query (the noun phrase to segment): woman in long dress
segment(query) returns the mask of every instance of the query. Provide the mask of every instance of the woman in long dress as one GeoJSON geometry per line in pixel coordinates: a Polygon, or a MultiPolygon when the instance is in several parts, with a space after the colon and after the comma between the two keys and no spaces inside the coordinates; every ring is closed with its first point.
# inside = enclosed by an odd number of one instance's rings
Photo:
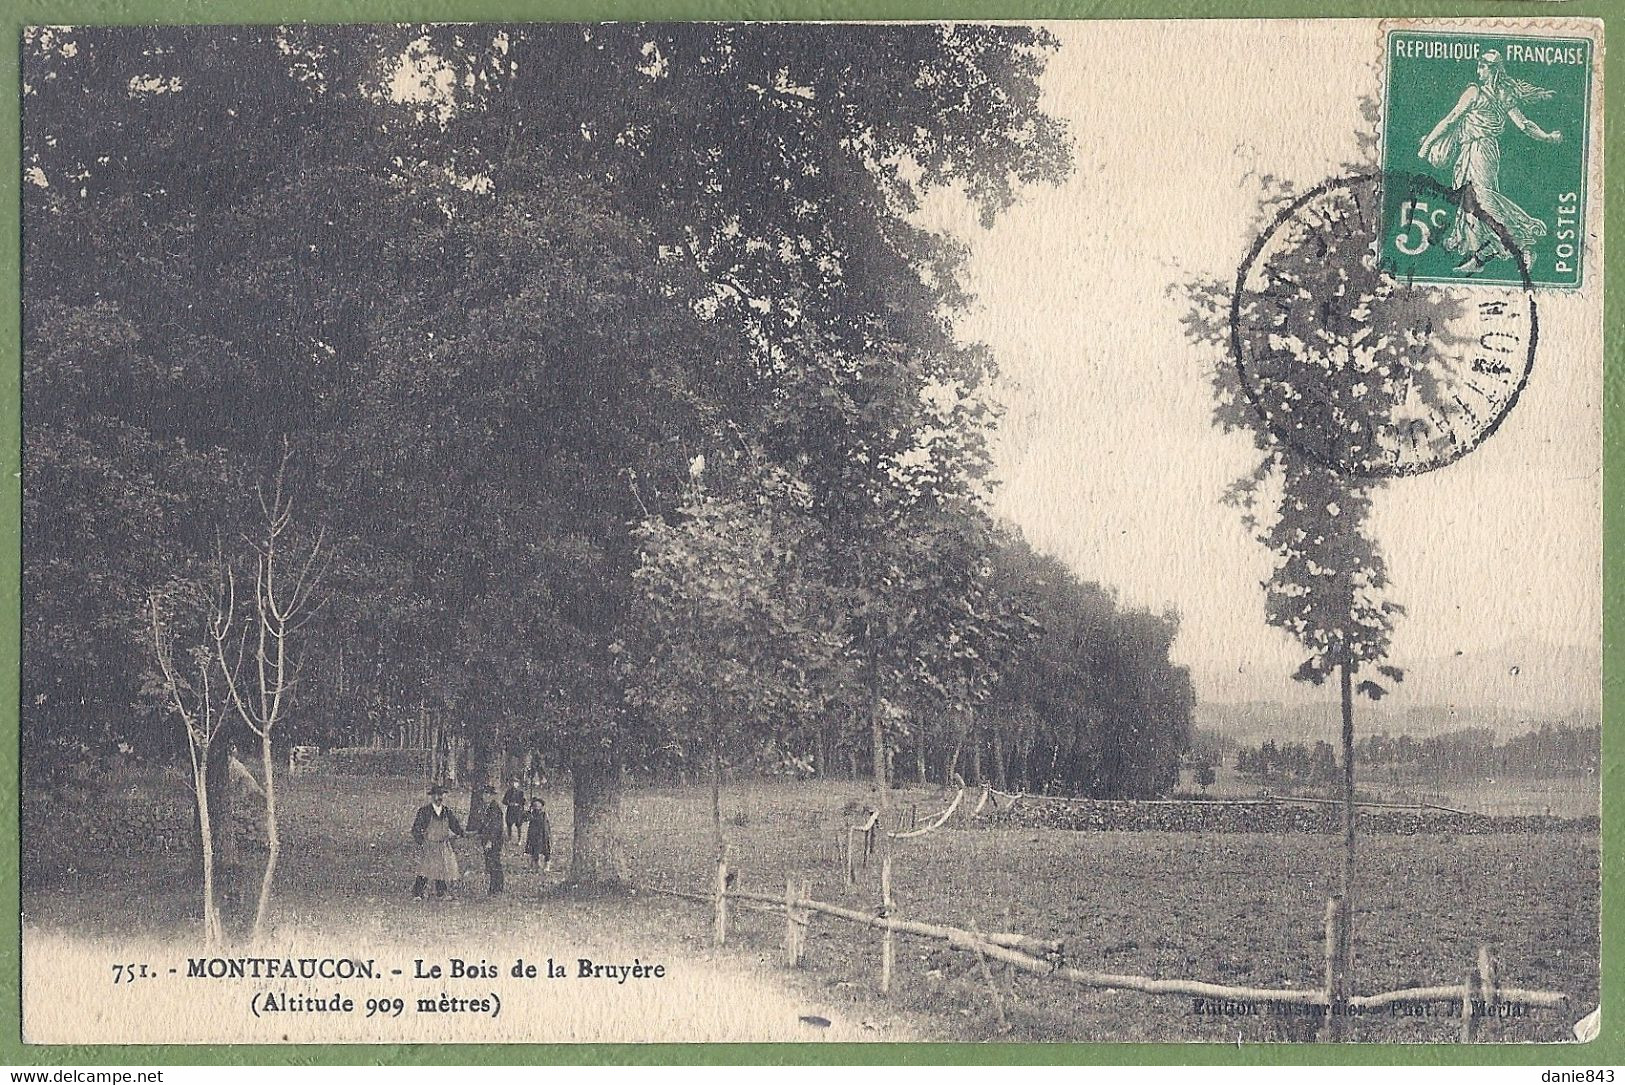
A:
{"type": "Polygon", "coordinates": [[[451,841],[463,834],[463,828],[454,811],[444,804],[445,787],[436,785],[430,789],[431,802],[418,810],[412,830],[412,837],[418,849],[413,897],[423,901],[426,888],[432,881],[437,896],[444,896],[448,885],[459,880],[459,871],[451,841]]]}
{"type": "MultiPolygon", "coordinates": [[[[1421,140],[1418,155],[1436,168],[1452,170],[1455,189],[1470,188],[1479,208],[1498,223],[1532,263],[1533,255],[1527,251],[1534,242],[1547,234],[1546,225],[1501,193],[1499,183],[1501,153],[1500,136],[1509,121],[1532,139],[1556,144],[1562,138],[1560,130],[1545,132],[1521,112],[1522,103],[1550,99],[1554,93],[1508,76],[1500,53],[1492,50],[1484,54],[1477,65],[1477,82],[1466,87],[1453,109],[1421,140]]],[[[1464,254],[1456,269],[1474,274],[1491,261],[1512,256],[1499,234],[1478,215],[1458,212],[1442,243],[1448,251],[1464,254]]]]}

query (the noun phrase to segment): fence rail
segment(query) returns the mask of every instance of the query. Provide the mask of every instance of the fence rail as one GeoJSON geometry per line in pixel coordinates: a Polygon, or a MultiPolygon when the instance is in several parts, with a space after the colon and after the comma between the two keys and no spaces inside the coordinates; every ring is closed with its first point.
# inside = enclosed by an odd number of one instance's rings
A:
{"type": "MultiPolygon", "coordinates": [[[[1452,1004],[1461,1007],[1461,1042],[1475,1041],[1484,1004],[1509,1003],[1556,1011],[1568,1011],[1572,1006],[1566,993],[1500,986],[1497,967],[1487,947],[1480,947],[1476,964],[1461,983],[1401,989],[1349,997],[1340,1012],[1332,993],[1332,963],[1328,953],[1325,986],[1309,989],[1242,987],[1181,978],[1161,978],[1087,970],[1068,964],[1064,941],[1040,939],[1018,933],[972,930],[866,911],[813,899],[808,878],[789,875],[782,896],[738,888],[726,863],[718,863],[714,891],[709,894],[655,886],[637,886],[640,891],[711,905],[714,909],[713,939],[719,946],[727,942],[729,904],[755,911],[786,915],[785,960],[788,967],[798,967],[803,959],[811,917],[815,914],[887,932],[934,940],[976,956],[1003,1019],[1003,1000],[986,967],[989,960],[1035,976],[1096,989],[1128,990],[1151,995],[1204,998],[1240,1003],[1321,1008],[1329,1024],[1337,1014],[1363,1013],[1398,1005],[1452,1004]]],[[[1326,946],[1333,946],[1334,902],[1327,902],[1326,946]]],[[[877,818],[871,817],[867,826],[850,829],[849,834],[872,829],[877,818]]]]}

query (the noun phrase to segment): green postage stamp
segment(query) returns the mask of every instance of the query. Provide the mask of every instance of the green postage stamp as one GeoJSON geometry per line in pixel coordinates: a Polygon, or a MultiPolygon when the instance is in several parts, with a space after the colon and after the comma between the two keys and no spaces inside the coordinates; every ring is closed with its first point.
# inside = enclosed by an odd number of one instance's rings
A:
{"type": "Polygon", "coordinates": [[[1536,288],[1574,288],[1581,285],[1586,234],[1587,161],[1594,62],[1591,38],[1405,29],[1387,33],[1384,117],[1384,260],[1398,273],[1414,281],[1513,285],[1526,281],[1536,288]]]}

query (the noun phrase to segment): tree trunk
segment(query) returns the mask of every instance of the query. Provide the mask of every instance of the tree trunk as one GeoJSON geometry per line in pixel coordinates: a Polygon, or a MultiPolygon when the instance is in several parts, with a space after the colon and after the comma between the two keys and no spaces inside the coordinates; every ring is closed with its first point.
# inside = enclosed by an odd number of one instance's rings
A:
{"type": "MultiPolygon", "coordinates": [[[[1342,851],[1340,897],[1337,908],[1336,943],[1333,948],[1335,969],[1334,1000],[1346,1006],[1348,998],[1353,994],[1353,955],[1352,926],[1356,824],[1352,665],[1343,661],[1339,666],[1343,768],[1342,851]]],[[[1336,1042],[1347,1038],[1347,1018],[1334,1013],[1329,1020],[1328,1037],[1336,1042]]]]}
{"type": "Polygon", "coordinates": [[[719,750],[713,746],[711,753],[711,803],[712,809],[714,853],[718,863],[726,860],[726,848],[723,829],[720,800],[722,773],[722,764],[719,750]]]}
{"type": "MultiPolygon", "coordinates": [[[[892,905],[892,860],[890,807],[887,746],[885,739],[878,664],[871,662],[870,712],[875,796],[877,816],[875,837],[880,871],[881,916],[890,916],[892,905]]],[[[880,992],[883,996],[889,993],[895,957],[895,941],[893,931],[888,927],[883,934],[883,956],[880,992]]]]}
{"type": "Polygon", "coordinates": [[[467,780],[470,796],[466,828],[470,835],[479,834],[488,805],[484,800],[482,791],[485,786],[496,786],[495,774],[500,768],[499,743],[496,735],[478,734],[470,740],[467,780]]]}
{"type": "Polygon", "coordinates": [[[205,948],[215,948],[223,942],[223,929],[221,924],[215,885],[215,862],[213,833],[208,793],[208,758],[209,746],[205,745],[201,751],[193,749],[193,784],[198,821],[202,883],[202,918],[205,948]]]}
{"type": "Polygon", "coordinates": [[[232,742],[226,736],[219,736],[211,743],[206,758],[205,787],[210,819],[210,836],[215,878],[216,902],[223,929],[235,917],[241,918],[244,878],[235,822],[237,816],[231,770],[232,756],[232,742]]]}
{"type": "Polygon", "coordinates": [[[927,771],[925,737],[922,731],[918,736],[915,746],[916,760],[916,773],[918,785],[924,786],[927,782],[927,771]]]}
{"type": "Polygon", "coordinates": [[[996,723],[991,729],[993,786],[1001,790],[1008,790],[1008,780],[1006,767],[1002,731],[996,723]]]}
{"type": "Polygon", "coordinates": [[[580,884],[615,884],[625,879],[626,869],[623,843],[620,836],[620,774],[612,756],[606,751],[594,751],[586,756],[579,755],[572,760],[574,811],[573,849],[571,868],[571,881],[580,884]]]}
{"type": "Polygon", "coordinates": [[[279,858],[280,844],[274,777],[275,771],[271,730],[268,726],[261,737],[261,747],[265,798],[264,819],[268,849],[253,926],[253,939],[257,944],[266,932],[273,884],[279,858]]]}

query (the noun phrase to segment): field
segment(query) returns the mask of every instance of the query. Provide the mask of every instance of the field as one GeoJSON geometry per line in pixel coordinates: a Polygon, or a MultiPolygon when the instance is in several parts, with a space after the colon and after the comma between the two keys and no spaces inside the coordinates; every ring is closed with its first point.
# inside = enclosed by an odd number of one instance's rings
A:
{"type": "MultiPolygon", "coordinates": [[[[1442,778],[1412,774],[1396,777],[1387,769],[1362,770],[1361,794],[1375,801],[1403,803],[1429,802],[1468,812],[1502,816],[1546,814],[1567,819],[1598,815],[1602,798],[1597,776],[1580,774],[1556,777],[1442,778]]],[[[1256,776],[1240,776],[1229,762],[1216,767],[1216,781],[1204,791],[1195,783],[1193,770],[1185,769],[1181,776],[1180,791],[1217,798],[1255,796],[1261,793],[1335,795],[1335,789],[1274,781],[1262,784],[1256,776]]]]}
{"type": "MultiPolygon", "coordinates": [[[[486,901],[470,875],[457,902],[415,905],[407,899],[409,852],[405,831],[422,789],[404,781],[308,776],[289,780],[278,924],[283,938],[414,944],[416,954],[498,955],[519,946],[569,959],[587,947],[614,946],[647,959],[665,956],[729,978],[723,987],[773,1011],[772,1021],[678,1021],[697,1037],[798,1039],[1283,1040],[1309,1037],[1302,1023],[1261,1017],[1216,1019],[1194,1014],[1189,1000],[1083,989],[1031,976],[995,977],[1010,1027],[999,1030],[993,997],[973,958],[932,943],[900,937],[896,981],[889,1001],[876,998],[880,933],[831,920],[814,919],[803,971],[792,974],[778,962],[783,917],[738,909],[729,948],[712,953],[708,906],[645,893],[606,896],[571,890],[508,855],[511,893],[486,901]],[[826,1018],[829,1029],[798,1023],[804,1014],[826,1018]]],[[[907,918],[1065,939],[1069,961],[1089,969],[1259,986],[1314,987],[1321,983],[1321,919],[1336,867],[1334,837],[949,829],[897,844],[896,911],[907,918]]],[[[1459,982],[1483,942],[1495,950],[1504,984],[1568,991],[1576,1019],[1597,1004],[1599,855],[1594,833],[1364,839],[1356,925],[1360,991],[1459,982]]],[[[811,875],[817,898],[867,909],[877,903],[872,866],[847,888],[833,843],[867,793],[848,783],[752,783],[728,787],[722,806],[733,863],[743,888],[782,893],[787,872],[811,875]]],[[[24,892],[25,952],[56,939],[176,939],[189,925],[183,863],[90,854],[76,871],[24,892]]],[[[703,790],[632,790],[625,799],[631,868],[638,883],[704,892],[711,880],[709,795],[703,790]]],[[[1360,1020],[1357,1039],[1418,1042],[1454,1039],[1458,1020],[1385,1018],[1360,1020]]],[[[530,1039],[671,1038],[640,1018],[607,1029],[579,1022],[564,1031],[541,1019],[530,1039]]],[[[1563,1040],[1571,1022],[1539,1014],[1487,1024],[1486,1040],[1563,1040]]],[[[568,795],[549,795],[558,849],[567,857],[570,826],[568,795]]],[[[925,815],[941,807],[939,794],[902,792],[898,800],[925,815]]]]}

